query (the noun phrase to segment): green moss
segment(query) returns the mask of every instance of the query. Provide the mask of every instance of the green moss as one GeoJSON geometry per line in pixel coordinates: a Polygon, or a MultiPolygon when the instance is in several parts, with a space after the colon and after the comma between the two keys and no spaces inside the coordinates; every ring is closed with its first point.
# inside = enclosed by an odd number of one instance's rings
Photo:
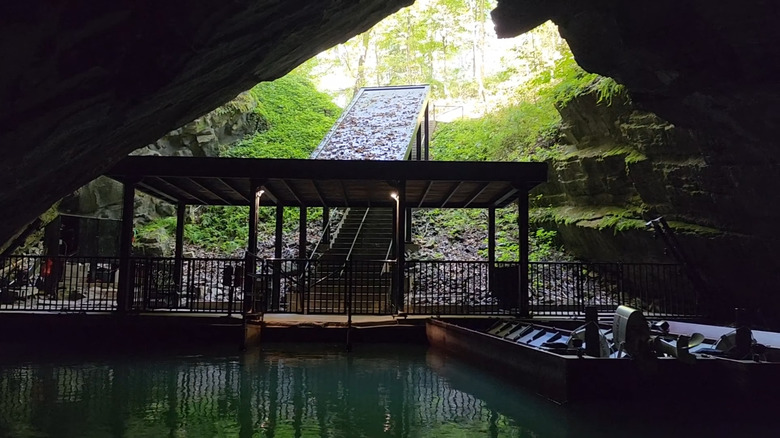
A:
{"type": "Polygon", "coordinates": [[[251,136],[239,142],[234,146],[223,152],[222,156],[252,158],[308,158],[341,113],[341,109],[331,102],[329,95],[317,91],[309,79],[301,73],[295,71],[272,82],[261,83],[250,90],[246,95],[258,103],[253,111],[266,122],[268,129],[251,136]]]}
{"type": "Polygon", "coordinates": [[[542,161],[554,155],[558,149],[553,146],[558,134],[558,126],[560,122],[560,116],[551,103],[540,103],[522,102],[515,105],[492,112],[479,119],[466,119],[439,125],[432,139],[431,146],[432,159],[443,161],[542,161]]]}
{"type": "MultiPolygon", "coordinates": [[[[272,82],[262,83],[242,94],[220,111],[230,111],[249,108],[264,121],[267,129],[248,137],[222,152],[222,156],[246,158],[308,158],[341,113],[341,109],[331,102],[330,96],[317,90],[303,72],[296,71],[272,82]]],[[[248,207],[227,207],[212,206],[198,208],[194,222],[185,225],[185,240],[208,250],[229,254],[246,247],[248,236],[248,207]]],[[[272,208],[261,208],[259,212],[259,231],[271,234],[275,214],[272,208]]],[[[298,209],[285,208],[284,228],[288,232],[298,226],[298,209]]],[[[320,221],[321,209],[310,209],[308,216],[309,222],[320,221]]]]}
{"type": "Polygon", "coordinates": [[[605,207],[554,207],[532,208],[529,213],[531,223],[535,224],[552,223],[562,225],[572,225],[581,227],[594,228],[599,230],[612,229],[616,232],[641,229],[645,228],[645,222],[642,218],[642,207],[638,206],[626,208],[607,206],[605,207]]]}
{"type": "Polygon", "coordinates": [[[647,160],[647,156],[643,154],[635,149],[629,146],[618,146],[610,149],[602,153],[601,156],[607,157],[612,156],[616,156],[623,155],[624,159],[627,164],[631,164],[646,160],[647,160]]]}
{"type": "Polygon", "coordinates": [[[724,233],[723,231],[714,228],[693,224],[676,221],[668,221],[667,223],[672,230],[678,233],[690,233],[699,235],[703,236],[712,237],[723,235],[724,233]]]}

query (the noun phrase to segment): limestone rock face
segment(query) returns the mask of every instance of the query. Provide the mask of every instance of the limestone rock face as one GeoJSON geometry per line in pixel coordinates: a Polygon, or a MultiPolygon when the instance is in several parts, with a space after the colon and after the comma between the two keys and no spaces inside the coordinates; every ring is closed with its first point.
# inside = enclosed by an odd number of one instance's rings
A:
{"type": "MultiPolygon", "coordinates": [[[[233,143],[267,128],[267,122],[254,112],[257,102],[250,97],[245,92],[234,100],[165,135],[154,143],[133,151],[131,155],[188,156],[215,157],[220,155],[220,151],[229,147],[233,143]]],[[[101,176],[85,185],[72,194],[65,197],[59,205],[59,211],[63,213],[102,218],[121,219],[123,185],[112,179],[101,176]]],[[[134,210],[136,219],[142,224],[161,217],[175,216],[176,211],[173,205],[142,193],[136,193],[134,210]]],[[[149,242],[137,241],[137,245],[149,242]]],[[[161,256],[157,252],[153,256],[161,256]]]]}
{"type": "Polygon", "coordinates": [[[0,238],[2,242],[62,197],[96,177],[128,153],[157,139],[228,101],[259,82],[276,79],[310,57],[365,30],[413,0],[288,0],[194,1],[190,0],[113,2],[34,0],[27,2],[4,2],[0,9],[0,60],[0,145],[4,157],[0,165],[0,238]]]}
{"type": "MultiPolygon", "coordinates": [[[[542,195],[532,212],[538,226],[556,229],[566,248],[581,257],[593,261],[654,262],[676,262],[661,240],[644,223],[662,215],[670,224],[688,260],[704,278],[711,310],[729,318],[733,307],[761,308],[766,318],[779,321],[777,296],[772,293],[774,284],[780,281],[780,261],[771,255],[780,241],[773,228],[774,218],[780,217],[780,205],[766,205],[764,197],[756,196],[753,185],[742,185],[733,170],[748,167],[709,161],[704,152],[709,144],[701,144],[695,131],[675,126],[651,113],[637,109],[625,97],[615,98],[611,105],[597,102],[596,92],[577,96],[559,110],[564,124],[564,136],[569,144],[559,158],[550,161],[550,181],[538,187],[534,193],[542,195]]],[[[765,174],[767,181],[763,185],[771,190],[780,190],[776,180],[765,174]]]]}
{"type": "Polygon", "coordinates": [[[570,0],[499,0],[493,15],[499,37],[512,37],[551,18],[558,26],[580,65],[587,70],[614,78],[628,89],[634,104],[631,108],[596,109],[587,101],[576,102],[561,114],[572,124],[567,137],[578,150],[570,159],[555,163],[552,177],[560,178],[546,189],[552,196],[550,202],[578,219],[560,228],[562,237],[583,255],[597,259],[652,259],[658,244],[639,229],[616,233],[610,228],[599,229],[605,215],[624,213],[628,219],[638,220],[644,215],[662,214],[689,227],[683,239],[689,253],[720,292],[717,298],[722,308],[738,305],[773,313],[773,325],[780,326],[779,262],[776,257],[780,216],[780,149],[777,145],[780,96],[780,27],[776,26],[780,13],[775,3],[758,0],[731,2],[656,0],[648,1],[570,0]]]}

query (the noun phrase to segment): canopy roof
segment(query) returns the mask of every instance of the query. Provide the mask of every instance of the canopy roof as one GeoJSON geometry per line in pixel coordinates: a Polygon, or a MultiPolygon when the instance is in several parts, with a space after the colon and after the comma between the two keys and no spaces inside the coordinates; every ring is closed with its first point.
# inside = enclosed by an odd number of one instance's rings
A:
{"type": "Polygon", "coordinates": [[[138,190],[170,202],[198,205],[249,205],[257,188],[264,191],[260,199],[261,205],[331,207],[392,206],[395,201],[390,195],[404,185],[406,206],[420,208],[476,208],[503,207],[527,193],[531,188],[547,180],[547,167],[545,163],[507,162],[483,162],[319,160],[132,156],[124,159],[105,174],[111,178],[124,182],[135,182],[138,190]]]}

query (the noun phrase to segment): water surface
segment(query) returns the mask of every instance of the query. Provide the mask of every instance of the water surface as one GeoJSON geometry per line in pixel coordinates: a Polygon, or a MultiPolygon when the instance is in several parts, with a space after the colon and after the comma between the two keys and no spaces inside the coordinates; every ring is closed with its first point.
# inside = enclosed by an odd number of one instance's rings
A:
{"type": "Polygon", "coordinates": [[[450,358],[420,345],[358,345],[352,354],[345,353],[340,345],[279,345],[245,353],[216,353],[200,355],[116,354],[84,358],[37,358],[33,360],[7,360],[0,365],[0,437],[429,437],[483,436],[500,437],[700,436],[740,436],[778,436],[769,424],[743,424],[724,420],[730,411],[712,412],[712,417],[686,421],[685,411],[698,411],[689,406],[675,406],[671,397],[668,406],[625,407],[619,403],[561,407],[485,373],[481,369],[450,358]]]}

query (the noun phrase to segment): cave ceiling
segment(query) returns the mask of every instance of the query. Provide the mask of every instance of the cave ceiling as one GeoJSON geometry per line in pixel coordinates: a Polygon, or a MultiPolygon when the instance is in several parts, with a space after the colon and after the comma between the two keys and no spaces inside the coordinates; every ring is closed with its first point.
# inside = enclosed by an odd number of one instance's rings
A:
{"type": "MultiPolygon", "coordinates": [[[[0,146],[4,157],[0,165],[0,243],[61,198],[104,171],[123,156],[216,107],[259,82],[278,78],[310,57],[365,30],[388,15],[409,4],[412,0],[254,1],[194,1],[188,0],[113,2],[34,0],[26,2],[5,2],[0,9],[0,146]]],[[[635,101],[669,120],[739,142],[757,161],[776,163],[775,148],[766,146],[776,132],[780,49],[776,5],[768,1],[725,2],[656,0],[635,2],[599,0],[503,0],[492,14],[499,37],[511,37],[553,18],[583,68],[616,78],[628,87],[635,101]]],[[[711,159],[729,156],[727,150],[711,159]]]]}

